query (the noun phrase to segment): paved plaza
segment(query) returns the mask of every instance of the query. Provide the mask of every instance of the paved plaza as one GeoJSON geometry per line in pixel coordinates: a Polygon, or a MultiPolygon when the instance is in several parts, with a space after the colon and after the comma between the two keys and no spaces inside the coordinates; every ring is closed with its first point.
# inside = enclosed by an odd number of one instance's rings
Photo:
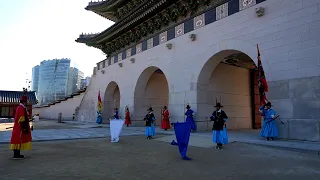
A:
{"type": "Polygon", "coordinates": [[[320,160],[319,156],[271,148],[239,143],[231,143],[222,150],[217,150],[213,148],[189,147],[188,152],[189,157],[194,159],[191,161],[184,161],[180,158],[177,147],[164,142],[153,140],[148,140],[143,136],[126,136],[121,138],[119,143],[111,144],[107,138],[81,140],[38,142],[33,143],[33,150],[24,152],[26,159],[15,161],[11,159],[12,152],[4,144],[0,145],[0,180],[18,179],[47,180],[65,179],[92,180],[98,179],[137,180],[145,179],[168,180],[175,180],[179,179],[190,180],[198,179],[205,180],[243,179],[246,180],[254,179],[267,180],[274,179],[289,180],[302,179],[315,180],[320,178],[320,160]]]}
{"type": "MultiPolygon", "coordinates": [[[[106,138],[110,136],[110,132],[109,125],[106,124],[98,125],[94,123],[90,123],[74,121],[68,121],[64,123],[57,123],[56,121],[44,120],[35,124],[35,129],[32,133],[34,143],[35,142],[43,141],[66,140],[101,138],[106,138]]],[[[259,130],[239,130],[235,131],[228,131],[229,142],[238,142],[265,146],[307,153],[312,154],[320,155],[320,145],[318,142],[283,140],[279,139],[275,141],[266,141],[259,137],[259,130]]],[[[196,133],[192,133],[190,139],[190,145],[197,147],[212,148],[214,145],[211,140],[212,136],[211,132],[200,132],[196,133]]],[[[11,137],[11,129],[7,129],[4,127],[9,127],[13,124],[8,124],[0,123],[0,144],[8,144],[11,137]]],[[[123,127],[121,134],[121,136],[144,135],[144,127],[123,127]]],[[[174,132],[171,130],[166,131],[162,130],[158,127],[156,127],[157,136],[162,134],[169,135],[157,139],[158,141],[171,142],[175,137],[174,132]]]]}

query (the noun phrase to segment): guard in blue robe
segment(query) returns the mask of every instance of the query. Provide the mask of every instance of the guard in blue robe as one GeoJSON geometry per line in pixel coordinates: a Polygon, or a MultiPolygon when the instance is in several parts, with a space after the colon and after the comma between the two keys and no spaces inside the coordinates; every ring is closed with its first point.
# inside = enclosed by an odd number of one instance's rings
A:
{"type": "Polygon", "coordinates": [[[214,111],[210,117],[210,120],[214,122],[212,130],[213,130],[213,138],[212,140],[218,145],[214,148],[218,149],[222,149],[222,144],[227,144],[228,142],[228,138],[225,124],[228,117],[225,112],[220,108],[224,107],[219,103],[217,103],[215,107],[216,107],[216,111],[214,111]]]}
{"type": "Polygon", "coordinates": [[[188,104],[186,107],[187,111],[185,113],[186,117],[187,115],[186,120],[187,121],[185,122],[190,123],[191,127],[191,130],[195,131],[196,129],[196,125],[194,121],[194,112],[188,104]]]}
{"type": "Polygon", "coordinates": [[[101,112],[97,111],[98,116],[97,117],[96,122],[97,124],[101,124],[102,122],[101,112]]]}
{"type": "Polygon", "coordinates": [[[260,107],[260,111],[262,116],[264,117],[264,121],[261,129],[260,136],[265,137],[267,141],[268,140],[273,140],[278,136],[278,132],[275,121],[275,111],[270,107],[272,106],[270,102],[269,102],[265,105],[260,107]]]}
{"type": "Polygon", "coordinates": [[[119,109],[115,108],[114,113],[114,119],[119,119],[119,115],[118,110],[119,109]]]}
{"type": "Polygon", "coordinates": [[[181,123],[177,122],[178,123],[172,123],[172,124],[174,127],[174,129],[176,137],[177,142],[174,141],[174,139],[171,143],[171,145],[175,145],[178,146],[180,154],[183,160],[191,160],[191,158],[187,157],[188,144],[189,142],[191,128],[191,124],[186,122],[181,123]]]}
{"type": "Polygon", "coordinates": [[[148,110],[148,114],[145,116],[144,121],[146,121],[146,125],[145,125],[146,127],[145,134],[147,137],[147,139],[151,139],[153,135],[154,137],[155,135],[155,128],[154,123],[156,119],[153,113],[153,110],[151,106],[148,110]]]}

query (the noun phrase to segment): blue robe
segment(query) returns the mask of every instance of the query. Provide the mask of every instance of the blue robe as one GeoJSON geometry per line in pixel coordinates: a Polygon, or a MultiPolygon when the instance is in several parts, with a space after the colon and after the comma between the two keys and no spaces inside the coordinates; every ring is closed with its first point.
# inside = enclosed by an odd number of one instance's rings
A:
{"type": "Polygon", "coordinates": [[[149,137],[150,136],[155,136],[155,128],[154,123],[151,123],[151,127],[148,127],[147,125],[145,132],[145,136],[149,137]]]}
{"type": "Polygon", "coordinates": [[[273,120],[273,118],[275,115],[275,111],[272,109],[265,109],[264,106],[261,106],[260,109],[261,113],[264,118],[264,121],[261,129],[260,136],[268,138],[274,138],[278,136],[278,131],[276,125],[275,120],[273,120]]]}
{"type": "Polygon", "coordinates": [[[114,119],[119,119],[118,111],[117,110],[114,114],[114,119]]]}
{"type": "Polygon", "coordinates": [[[155,117],[153,113],[148,114],[150,113],[148,113],[145,118],[145,119],[148,123],[148,125],[146,125],[145,134],[145,136],[150,137],[155,136],[155,127],[154,125],[155,117]]]}
{"type": "Polygon", "coordinates": [[[186,118],[186,122],[190,124],[191,126],[191,130],[196,130],[196,125],[194,121],[193,115],[194,111],[190,109],[188,109],[185,113],[185,114],[187,117],[186,118]]]}
{"type": "MultiPolygon", "coordinates": [[[[227,133],[226,126],[222,127],[223,124],[217,125],[214,124],[213,131],[212,141],[218,144],[228,144],[228,137],[227,133]],[[218,129],[217,126],[220,126],[218,129]]],[[[221,110],[222,114],[223,117],[219,117],[222,118],[223,118],[223,121],[221,118],[221,123],[224,121],[225,123],[227,119],[228,118],[226,114],[221,110]]],[[[210,117],[211,121],[212,120],[219,118],[214,116],[217,112],[216,110],[210,117]]],[[[217,123],[219,122],[214,122],[217,123]]],[[[218,112],[220,112],[219,110],[218,112]]]]}
{"type": "Polygon", "coordinates": [[[102,122],[101,112],[97,111],[98,116],[96,120],[97,125],[98,124],[101,124],[102,122]]]}

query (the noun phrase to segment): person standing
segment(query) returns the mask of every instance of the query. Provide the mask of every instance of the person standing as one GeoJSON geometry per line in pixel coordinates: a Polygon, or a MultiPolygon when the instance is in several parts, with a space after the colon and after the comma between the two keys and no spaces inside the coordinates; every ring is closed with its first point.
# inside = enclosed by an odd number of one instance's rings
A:
{"type": "Polygon", "coordinates": [[[20,152],[22,150],[31,150],[32,146],[31,142],[32,138],[30,126],[29,121],[29,115],[27,111],[27,103],[28,97],[25,95],[23,95],[20,100],[20,103],[16,110],[14,121],[14,125],[13,127],[12,134],[10,142],[9,149],[13,150],[14,156],[13,154],[13,159],[24,159],[24,155],[21,155],[20,152]]]}
{"type": "Polygon", "coordinates": [[[212,140],[218,145],[214,148],[218,149],[222,149],[222,144],[227,144],[228,142],[228,138],[226,130],[226,124],[225,124],[228,117],[225,112],[220,108],[224,107],[219,103],[216,103],[216,109],[212,114],[210,117],[210,120],[214,122],[212,130],[213,130],[213,138],[212,140]]]}
{"type": "Polygon", "coordinates": [[[96,121],[97,124],[101,124],[102,122],[102,120],[101,111],[97,111],[97,116],[98,114],[96,121]]]}
{"type": "Polygon", "coordinates": [[[186,107],[187,111],[185,113],[186,117],[187,115],[186,120],[187,121],[185,122],[190,123],[191,127],[191,130],[195,131],[196,129],[196,125],[194,121],[194,112],[189,105],[189,103],[186,107]]]}
{"type": "Polygon", "coordinates": [[[116,107],[114,110],[114,119],[119,119],[119,115],[118,110],[116,107]]]}
{"type": "Polygon", "coordinates": [[[114,143],[119,142],[119,137],[122,130],[123,124],[124,124],[124,120],[122,119],[120,119],[118,110],[116,107],[114,110],[114,119],[110,119],[110,128],[111,142],[114,143]]]}
{"type": "Polygon", "coordinates": [[[128,107],[126,105],[125,114],[125,123],[128,128],[130,124],[131,126],[130,112],[128,107]]]}
{"type": "Polygon", "coordinates": [[[163,118],[161,124],[161,129],[168,130],[166,129],[170,129],[170,125],[169,116],[170,115],[168,110],[166,105],[165,107],[164,105],[164,110],[162,112],[163,118]]]}
{"type": "Polygon", "coordinates": [[[267,141],[268,140],[274,140],[274,138],[278,137],[278,132],[275,121],[275,112],[272,108],[271,110],[271,102],[267,102],[266,105],[261,106],[259,110],[260,110],[261,114],[264,118],[264,121],[261,129],[260,136],[265,137],[267,141]]]}
{"type": "Polygon", "coordinates": [[[153,135],[154,137],[155,135],[155,130],[154,123],[156,119],[153,113],[153,110],[151,106],[148,110],[148,114],[145,116],[144,120],[146,121],[146,125],[145,125],[146,127],[145,134],[147,137],[147,139],[151,139],[153,135]]]}

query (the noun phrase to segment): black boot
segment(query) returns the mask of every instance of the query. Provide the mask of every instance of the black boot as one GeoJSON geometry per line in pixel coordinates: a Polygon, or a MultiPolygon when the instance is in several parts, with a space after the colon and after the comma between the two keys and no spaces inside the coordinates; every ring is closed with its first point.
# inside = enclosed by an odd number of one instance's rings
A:
{"type": "Polygon", "coordinates": [[[220,143],[217,144],[217,149],[222,149],[222,144],[220,143]]]}
{"type": "Polygon", "coordinates": [[[13,159],[24,159],[24,156],[20,154],[20,150],[13,150],[14,154],[13,159]]]}

